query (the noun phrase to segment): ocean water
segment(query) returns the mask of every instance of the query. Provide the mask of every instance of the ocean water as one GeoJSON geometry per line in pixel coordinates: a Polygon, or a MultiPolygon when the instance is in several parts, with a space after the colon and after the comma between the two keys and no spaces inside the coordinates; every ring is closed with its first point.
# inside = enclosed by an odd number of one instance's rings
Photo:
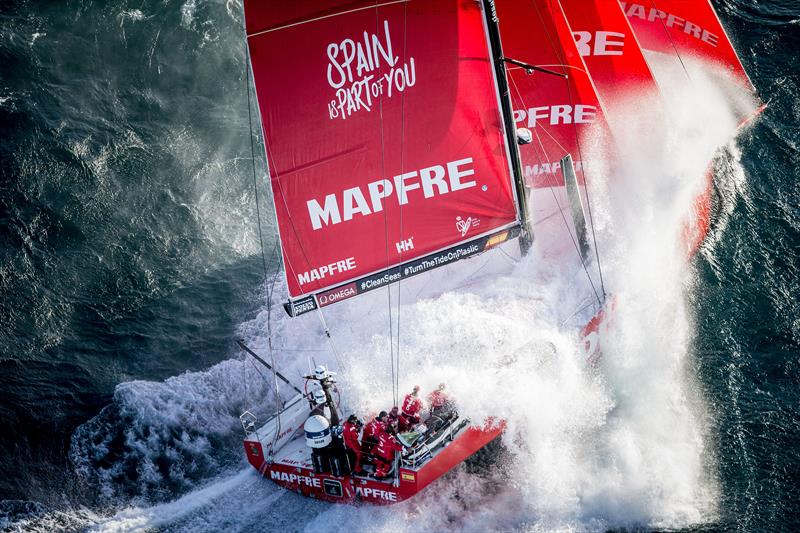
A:
{"type": "MultiPolygon", "coordinates": [[[[800,7],[792,0],[714,2],[768,110],[730,143],[724,125],[695,120],[706,112],[725,117],[709,92],[684,98],[693,113],[670,124],[674,142],[656,142],[629,160],[636,209],[605,202],[596,194],[601,239],[622,244],[602,250],[605,270],[619,310],[600,366],[587,370],[577,352],[571,311],[585,303],[585,279],[547,261],[478,258],[456,291],[431,294],[437,278],[408,285],[392,295],[400,310],[387,317],[385,293],[335,306],[326,316],[336,345],[327,345],[315,315],[289,320],[275,309],[270,320],[278,365],[295,378],[312,359],[346,368],[347,406],[367,413],[391,400],[389,359],[401,333],[401,386],[434,386],[444,374],[463,411],[476,419],[502,415],[510,424],[494,463],[457,469],[410,502],[389,508],[335,507],[297,497],[257,477],[243,459],[238,414],[248,408],[264,419],[275,406],[271,383],[233,345],[237,337],[265,352],[268,313],[253,177],[241,10],[239,2],[6,2],[2,8],[0,104],[0,220],[0,421],[0,528],[25,531],[221,531],[337,529],[396,531],[586,531],[626,529],[698,531],[796,531],[800,525],[800,302],[800,192],[798,177],[800,7]],[[721,145],[716,165],[716,217],[709,239],[689,266],[681,266],[667,243],[706,152],[721,145]],[[644,170],[670,189],[637,187],[633,178],[644,170]]],[[[257,179],[269,278],[278,271],[267,187],[257,179]]],[[[264,159],[256,157],[255,172],[263,176],[264,159]]],[[[533,253],[549,244],[546,234],[538,240],[533,253]]]]}

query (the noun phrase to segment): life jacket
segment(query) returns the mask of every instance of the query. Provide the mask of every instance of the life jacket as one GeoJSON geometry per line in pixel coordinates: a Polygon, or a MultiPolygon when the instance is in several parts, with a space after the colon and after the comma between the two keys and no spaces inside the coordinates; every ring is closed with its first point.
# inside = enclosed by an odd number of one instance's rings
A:
{"type": "Polygon", "coordinates": [[[431,408],[439,408],[444,407],[448,400],[446,393],[440,390],[436,390],[431,392],[429,396],[429,400],[431,408]]]}
{"type": "Polygon", "coordinates": [[[386,426],[383,422],[376,418],[375,418],[366,425],[364,429],[363,436],[364,441],[365,439],[372,438],[378,441],[380,436],[386,432],[386,426]]]}
{"type": "Polygon", "coordinates": [[[401,451],[403,447],[395,438],[395,437],[387,433],[383,433],[380,437],[377,445],[375,448],[375,455],[388,462],[394,461],[396,451],[401,451]]]}
{"type": "Polygon", "coordinates": [[[407,416],[417,417],[422,408],[422,403],[420,399],[411,394],[407,394],[404,399],[402,407],[402,413],[407,416]]]}
{"type": "Polygon", "coordinates": [[[356,450],[360,450],[360,444],[358,438],[359,431],[357,426],[349,422],[345,422],[343,426],[343,435],[345,444],[348,448],[356,450]]]}

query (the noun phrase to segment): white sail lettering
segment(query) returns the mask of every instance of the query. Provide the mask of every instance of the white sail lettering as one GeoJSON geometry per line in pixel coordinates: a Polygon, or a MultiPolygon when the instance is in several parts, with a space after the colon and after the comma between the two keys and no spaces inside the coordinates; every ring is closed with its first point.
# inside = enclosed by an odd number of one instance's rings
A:
{"type": "Polygon", "coordinates": [[[340,273],[355,269],[356,267],[356,261],[354,257],[350,257],[314,268],[306,272],[298,274],[298,281],[300,285],[303,285],[315,281],[340,273]]]}
{"type": "Polygon", "coordinates": [[[344,213],[344,220],[351,220],[354,214],[359,213],[363,215],[369,215],[371,212],[363,195],[359,187],[347,189],[343,192],[344,213]]]}
{"type": "Polygon", "coordinates": [[[384,179],[384,180],[373,182],[368,184],[370,198],[373,212],[379,212],[383,210],[382,199],[392,194],[393,190],[392,182],[384,179]]]}
{"type": "Polygon", "coordinates": [[[307,201],[307,205],[312,224],[313,230],[321,229],[323,221],[325,225],[341,223],[341,218],[335,194],[330,194],[325,197],[324,207],[321,207],[319,203],[314,199],[307,201]]]}
{"type": "Polygon", "coordinates": [[[409,192],[421,189],[423,194],[416,197],[428,199],[435,196],[476,186],[477,180],[466,180],[467,177],[475,175],[472,157],[449,162],[444,165],[435,165],[393,176],[392,180],[380,179],[366,184],[366,190],[359,186],[341,191],[341,197],[337,194],[327,194],[322,205],[318,199],[311,199],[306,202],[312,228],[316,230],[353,219],[356,214],[365,216],[382,211],[385,207],[385,201],[394,195],[399,205],[404,205],[415,199],[414,195],[409,196],[409,192]]]}
{"type": "Polygon", "coordinates": [[[595,106],[583,104],[579,104],[575,106],[574,121],[577,124],[585,124],[592,123],[595,119],[597,107],[595,106]]]}
{"type": "Polygon", "coordinates": [[[380,63],[378,54],[379,52],[388,65],[393,67],[396,63],[398,59],[397,57],[393,55],[392,47],[392,43],[389,30],[388,21],[384,20],[385,41],[386,47],[383,46],[378,36],[374,34],[372,38],[373,48],[373,53],[375,60],[375,66],[380,68],[380,63]]]}
{"type": "Polygon", "coordinates": [[[591,53],[591,49],[589,43],[591,40],[591,33],[587,31],[573,31],[573,36],[575,40],[578,51],[581,56],[589,56],[591,53]]]}
{"type": "Polygon", "coordinates": [[[369,41],[370,40],[368,32],[364,31],[363,34],[365,46],[366,54],[370,70],[374,69],[375,65],[369,41]]]}
{"type": "Polygon", "coordinates": [[[447,184],[444,180],[445,174],[445,169],[441,166],[435,165],[437,166],[428,167],[420,170],[420,176],[423,189],[424,198],[430,198],[435,194],[432,187],[436,186],[440,195],[449,192],[447,184]]]}
{"type": "Polygon", "coordinates": [[[404,205],[408,203],[407,191],[421,188],[419,182],[406,184],[406,180],[418,175],[419,174],[415,171],[399,175],[394,177],[395,188],[399,199],[399,205],[404,205]]]}
{"type": "Polygon", "coordinates": [[[595,56],[614,56],[623,55],[623,51],[625,35],[624,33],[605,31],[598,31],[595,35],[595,42],[593,52],[595,56]]]}
{"type": "Polygon", "coordinates": [[[572,106],[568,105],[557,105],[551,107],[550,122],[551,125],[556,125],[560,123],[567,124],[572,124],[572,115],[571,117],[572,106]]]}
{"type": "Polygon", "coordinates": [[[330,62],[327,68],[327,75],[329,84],[334,88],[340,88],[346,81],[346,75],[336,59],[339,51],[339,46],[333,42],[327,46],[327,54],[330,62]],[[334,80],[333,71],[334,67],[338,73],[338,80],[334,80]]]}
{"type": "Polygon", "coordinates": [[[461,178],[464,177],[474,175],[474,169],[470,168],[460,171],[459,166],[473,163],[472,157],[463,159],[448,163],[447,167],[450,180],[450,189],[453,191],[474,187],[477,183],[475,181],[461,182],[461,178]]]}
{"type": "Polygon", "coordinates": [[[373,107],[373,100],[383,95],[391,98],[394,94],[403,92],[416,84],[416,75],[414,57],[409,57],[405,63],[399,65],[399,57],[394,55],[388,20],[383,20],[384,35],[372,34],[366,31],[362,32],[363,41],[348,38],[327,45],[327,78],[329,85],[335,90],[334,97],[327,104],[328,115],[330,119],[340,118],[344,120],[358,111],[371,111],[373,107]]]}
{"type": "Polygon", "coordinates": [[[676,15],[653,8],[647,9],[644,5],[638,4],[629,4],[625,2],[620,2],[625,14],[629,18],[635,17],[653,23],[657,22],[668,28],[676,28],[680,29],[685,33],[710,45],[716,47],[719,41],[719,36],[690,21],[676,15]]]}
{"type": "Polygon", "coordinates": [[[536,127],[540,120],[549,119],[549,124],[553,126],[561,124],[583,124],[593,122],[596,116],[597,106],[585,104],[578,104],[573,106],[566,104],[536,107],[525,110],[516,110],[513,114],[516,122],[524,121],[527,115],[527,127],[532,128],[536,127]]]}

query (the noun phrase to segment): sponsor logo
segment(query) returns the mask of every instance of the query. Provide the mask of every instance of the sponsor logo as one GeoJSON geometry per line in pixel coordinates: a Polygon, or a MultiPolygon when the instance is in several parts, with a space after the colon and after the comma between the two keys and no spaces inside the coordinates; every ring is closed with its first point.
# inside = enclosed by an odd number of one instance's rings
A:
{"type": "Polygon", "coordinates": [[[333,290],[318,294],[318,302],[320,306],[325,306],[334,303],[343,299],[349,298],[357,294],[355,282],[347,285],[334,290],[333,290]]]}
{"type": "Polygon", "coordinates": [[[276,439],[277,440],[278,440],[293,432],[295,430],[292,428],[288,428],[277,436],[276,439]]]}
{"type": "Polygon", "coordinates": [[[270,470],[270,475],[271,479],[277,481],[282,481],[287,483],[319,488],[321,487],[320,479],[296,474],[294,473],[288,473],[274,470],[270,470]]]}
{"type": "Polygon", "coordinates": [[[313,310],[315,307],[314,299],[310,298],[297,302],[292,302],[292,315],[295,316],[313,310]]]}
{"type": "Polygon", "coordinates": [[[258,444],[254,443],[249,443],[249,450],[251,456],[258,457],[260,456],[260,447],[258,444]]]}
{"type": "Polygon", "coordinates": [[[298,275],[298,281],[301,286],[312,281],[320,280],[326,277],[331,276],[337,273],[345,272],[356,268],[356,261],[354,257],[350,257],[345,259],[334,262],[311,270],[298,275]]]}
{"type": "Polygon", "coordinates": [[[414,246],[413,241],[413,237],[405,240],[398,241],[400,242],[395,243],[398,254],[412,250],[413,250],[414,246]]]}
{"type": "Polygon", "coordinates": [[[376,498],[381,499],[387,501],[397,501],[397,493],[381,489],[366,487],[356,486],[356,494],[364,498],[376,498]]]}
{"type": "Polygon", "coordinates": [[[401,65],[394,51],[388,21],[383,20],[383,34],[363,32],[363,40],[346,38],[337,43],[330,43],[326,50],[329,62],[327,68],[327,80],[331,88],[335,89],[335,94],[328,104],[328,115],[331,120],[338,118],[344,119],[361,110],[368,112],[372,110],[376,100],[384,95],[389,98],[415,85],[416,81],[415,63],[413,56],[401,65]]]}
{"type": "Polygon", "coordinates": [[[621,1],[620,3],[627,17],[631,19],[636,18],[652,23],[656,22],[660,25],[662,24],[668,28],[674,28],[680,30],[693,37],[714,47],[717,47],[719,42],[719,36],[703,28],[697,24],[676,15],[662,11],[656,8],[640,4],[621,1]]]}
{"type": "Polygon", "coordinates": [[[607,31],[597,31],[593,33],[586,31],[574,31],[573,34],[578,50],[581,56],[619,56],[623,55],[624,41],[626,35],[622,33],[607,31]]]}
{"type": "Polygon", "coordinates": [[[458,232],[460,233],[462,237],[465,237],[468,231],[472,228],[477,227],[480,223],[480,219],[471,217],[464,219],[463,220],[461,216],[457,216],[455,225],[458,232]]]}
{"type": "MultiPolygon", "coordinates": [[[[363,187],[349,188],[337,194],[328,194],[321,203],[316,198],[306,201],[312,229],[317,230],[325,226],[339,224],[344,221],[349,221],[356,215],[366,216],[382,211],[384,201],[394,195],[400,206],[409,203],[409,192],[420,189],[424,199],[476,186],[478,182],[467,178],[474,175],[475,171],[472,167],[473,159],[469,157],[397,175],[392,180],[383,179],[372,182],[363,187]]],[[[420,197],[418,192],[411,197],[420,197]]]]}
{"type": "MultiPolygon", "coordinates": [[[[545,174],[557,174],[561,169],[561,165],[560,161],[553,161],[555,162],[527,165],[524,166],[524,176],[527,178],[545,174]]],[[[583,171],[582,162],[579,160],[574,162],[574,167],[576,172],[583,171]]]]}
{"type": "Polygon", "coordinates": [[[515,122],[523,122],[527,117],[527,128],[535,128],[540,121],[546,121],[552,126],[563,124],[589,124],[594,122],[597,112],[597,107],[592,105],[582,104],[573,105],[563,104],[558,105],[544,106],[528,108],[527,110],[515,110],[513,114],[515,122]]]}

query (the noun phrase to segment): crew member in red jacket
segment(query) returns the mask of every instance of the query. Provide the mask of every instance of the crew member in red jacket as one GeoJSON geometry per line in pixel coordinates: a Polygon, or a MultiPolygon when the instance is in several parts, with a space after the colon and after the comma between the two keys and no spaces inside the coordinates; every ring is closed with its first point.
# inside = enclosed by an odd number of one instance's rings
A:
{"type": "Polygon", "coordinates": [[[384,478],[388,476],[391,471],[397,451],[403,451],[403,445],[398,441],[394,435],[394,430],[390,428],[387,432],[382,433],[377,444],[374,449],[375,451],[375,478],[384,478]]]}
{"type": "Polygon", "coordinates": [[[359,441],[359,432],[363,424],[360,421],[355,414],[351,414],[343,425],[343,436],[352,472],[357,474],[361,472],[361,459],[362,453],[359,441]]]}
{"type": "Polygon", "coordinates": [[[402,415],[406,420],[406,427],[412,427],[420,422],[420,413],[422,409],[422,402],[418,395],[420,389],[419,385],[415,385],[411,393],[407,394],[404,399],[402,406],[402,415]]]}
{"type": "Polygon", "coordinates": [[[401,424],[401,420],[398,406],[393,406],[388,415],[388,426],[393,428],[397,431],[404,431],[400,428],[401,424]]]}
{"type": "Polygon", "coordinates": [[[372,454],[372,449],[378,442],[381,435],[386,432],[388,421],[388,414],[382,410],[378,416],[367,424],[364,428],[361,449],[364,454],[372,454]]]}
{"type": "Polygon", "coordinates": [[[450,403],[449,398],[445,390],[445,383],[440,383],[437,389],[431,392],[428,397],[430,408],[430,412],[431,416],[442,416],[446,414],[450,411],[450,403]]]}

